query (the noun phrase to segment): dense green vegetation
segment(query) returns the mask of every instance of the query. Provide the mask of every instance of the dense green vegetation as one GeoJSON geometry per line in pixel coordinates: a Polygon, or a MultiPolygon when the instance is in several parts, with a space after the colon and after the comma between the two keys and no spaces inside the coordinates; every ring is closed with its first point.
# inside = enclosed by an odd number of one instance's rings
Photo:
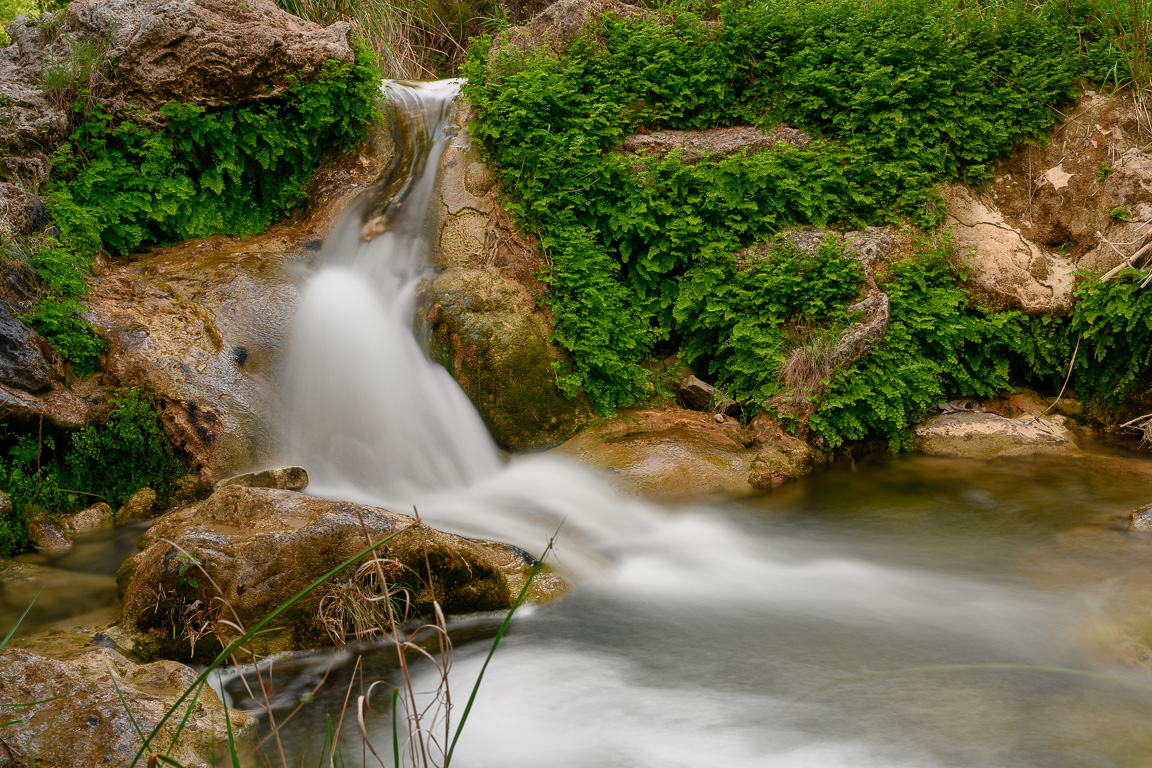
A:
{"type": "MultiPolygon", "coordinates": [[[[1115,77],[1123,59],[1089,4],[954,4],[919,0],[803,2],[799,0],[729,1],[719,4],[715,22],[683,10],[640,19],[606,17],[560,56],[547,46],[504,52],[488,38],[473,46],[466,68],[468,94],[478,113],[473,127],[511,195],[511,213],[538,235],[551,265],[546,276],[558,341],[570,354],[559,380],[566,393],[585,391],[602,413],[635,402],[646,394],[646,373],[640,365],[658,345],[671,347],[737,397],[758,405],[785,392],[780,373],[785,358],[810,340],[788,329],[843,324],[845,307],[857,293],[859,278],[831,253],[806,261],[784,250],[748,268],[738,253],[794,225],[853,227],[898,221],[930,228],[942,219],[933,185],[956,178],[979,184],[988,178],[989,164],[1019,141],[1040,141],[1083,76],[1115,77]],[[813,142],[748,156],[700,159],[678,155],[640,158],[615,151],[625,135],[638,131],[752,124],[769,130],[782,123],[808,131],[813,142]]],[[[1043,381],[1061,377],[1079,335],[1094,349],[1078,361],[1074,379],[1082,394],[1112,397],[1134,384],[1148,368],[1143,300],[1110,285],[1081,288],[1081,303],[1072,320],[1028,320],[1013,313],[989,315],[976,309],[956,286],[955,260],[938,249],[926,249],[885,276],[895,318],[887,339],[853,369],[835,374],[809,425],[829,446],[874,435],[894,440],[931,404],[952,395],[990,395],[1007,388],[1012,373],[1043,381]]]]}
{"type": "Polygon", "coordinates": [[[172,493],[174,480],[187,469],[171,447],[152,401],[137,389],[123,391],[111,400],[111,413],[106,424],[88,426],[68,435],[32,432],[10,432],[5,428],[0,438],[7,455],[0,455],[0,486],[13,500],[12,514],[0,520],[0,556],[8,556],[26,547],[27,520],[41,511],[55,513],[77,510],[101,500],[117,508],[134,492],[145,486],[154,488],[162,501],[172,493]]]}

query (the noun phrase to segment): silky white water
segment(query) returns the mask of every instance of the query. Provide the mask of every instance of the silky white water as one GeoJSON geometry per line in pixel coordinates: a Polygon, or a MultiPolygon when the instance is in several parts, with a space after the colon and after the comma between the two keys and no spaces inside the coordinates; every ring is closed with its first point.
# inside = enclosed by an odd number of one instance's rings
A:
{"type": "MultiPolygon", "coordinates": [[[[527,456],[504,463],[477,413],[447,372],[430,362],[413,327],[418,286],[429,271],[427,217],[440,156],[449,141],[455,82],[385,85],[406,138],[405,169],[383,219],[387,231],[365,241],[363,215],[348,216],[329,242],[304,291],[289,356],[291,426],[287,454],[310,471],[312,494],[374,503],[404,513],[416,506],[426,522],[452,532],[504,540],[538,553],[558,527],[559,568],[577,581],[572,593],[560,603],[526,610],[495,658],[454,764],[467,767],[546,763],[564,766],[1134,766],[1148,754],[1149,729],[1125,712],[1148,702],[1133,691],[1035,672],[882,678],[793,702],[832,680],[868,671],[946,664],[987,662],[1103,668],[1084,638],[1099,619],[1094,591],[1114,576],[1106,567],[1081,583],[1045,583],[998,566],[997,547],[1010,540],[1014,557],[1046,528],[1021,498],[1033,467],[967,498],[963,485],[918,476],[932,507],[913,490],[885,491],[867,485],[842,493],[830,484],[852,485],[844,471],[827,473],[752,503],[694,508],[657,508],[623,496],[592,473],[560,459],[527,456]],[[956,526],[948,515],[943,538],[916,524],[951,504],[977,520],[990,509],[1006,528],[956,526]],[[839,509],[862,503],[884,507],[880,523],[862,512],[837,531],[839,509]],[[909,525],[923,535],[905,541],[909,525]]],[[[1082,479],[1061,469],[1040,495],[1072,517],[1097,498],[1121,508],[1136,489],[1085,491],[1082,479]]],[[[454,691],[467,691],[478,667],[493,623],[481,617],[458,621],[454,691]]],[[[321,653],[280,665],[283,704],[301,695],[333,664],[347,676],[352,656],[321,653]]],[[[315,764],[326,713],[339,712],[341,671],[336,672],[329,702],[315,704],[286,737],[300,759],[315,764]]],[[[364,666],[375,675],[391,675],[388,651],[367,655],[364,666]]],[[[368,726],[378,746],[390,745],[390,721],[387,717],[368,726]]],[[[348,730],[344,765],[360,765],[357,735],[348,730]]]]}

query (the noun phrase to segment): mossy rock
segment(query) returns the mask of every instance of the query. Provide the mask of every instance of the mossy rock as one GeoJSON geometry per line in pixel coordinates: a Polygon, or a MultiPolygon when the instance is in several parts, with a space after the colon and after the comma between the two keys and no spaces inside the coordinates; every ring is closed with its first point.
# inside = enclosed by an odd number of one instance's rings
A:
{"type": "Polygon", "coordinates": [[[498,443],[509,450],[522,451],[554,446],[576,432],[590,418],[590,410],[584,400],[564,398],[557,387],[554,363],[559,362],[559,353],[549,342],[545,322],[535,311],[535,303],[522,286],[504,278],[497,269],[452,268],[445,271],[425,286],[422,293],[432,358],[447,368],[470,398],[498,443]]]}
{"type": "MultiPolygon", "coordinates": [[[[365,530],[373,542],[401,532],[377,550],[388,584],[405,588],[411,607],[417,612],[429,611],[435,599],[446,614],[510,609],[516,596],[508,582],[520,583],[532,564],[507,545],[469,540],[434,530],[408,517],[365,505],[320,499],[287,490],[227,486],[202,502],[184,507],[160,518],[144,537],[143,550],[123,565],[117,575],[122,601],[122,624],[145,635],[139,647],[146,658],[209,658],[221,649],[219,639],[208,632],[194,642],[187,630],[209,624],[228,640],[233,632],[215,619],[229,619],[249,628],[326,573],[365,548],[365,530]],[[222,597],[231,608],[218,609],[222,597]],[[189,565],[189,554],[201,565],[189,565]]],[[[353,581],[355,564],[278,615],[270,631],[255,637],[252,650],[261,654],[313,648],[333,642],[319,615],[321,601],[342,583],[353,581]]]]}

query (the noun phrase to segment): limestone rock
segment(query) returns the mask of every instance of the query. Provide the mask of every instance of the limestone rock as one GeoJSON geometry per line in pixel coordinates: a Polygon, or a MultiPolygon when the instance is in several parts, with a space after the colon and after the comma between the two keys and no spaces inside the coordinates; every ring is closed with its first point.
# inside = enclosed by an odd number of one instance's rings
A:
{"type": "Polygon", "coordinates": [[[150,518],[158,495],[153,489],[146,487],[134,492],[116,513],[116,525],[122,525],[126,523],[150,518]]]}
{"type": "Polygon", "coordinates": [[[496,68],[515,67],[529,51],[563,55],[571,43],[584,34],[606,13],[623,18],[647,15],[644,9],[622,3],[617,0],[557,0],[538,14],[526,24],[505,29],[494,42],[490,56],[496,68]]]}
{"type": "MultiPolygon", "coordinates": [[[[196,621],[219,609],[208,578],[197,577],[198,587],[176,583],[185,563],[181,550],[197,558],[230,605],[245,626],[251,626],[330,569],[366,547],[362,524],[374,542],[415,523],[411,518],[360,504],[325,500],[285,490],[228,486],[213,493],[207,500],[177,509],[158,519],[144,536],[144,551],[129,559],[116,576],[122,596],[122,623],[143,632],[149,639],[136,649],[145,656],[189,654],[189,639],[178,632],[173,640],[173,626],[182,627],[190,603],[200,600],[196,621]]],[[[446,613],[508,609],[514,598],[508,579],[520,579],[532,567],[509,546],[473,541],[416,525],[389,542],[380,551],[389,580],[410,586],[415,607],[424,610],[430,603],[427,561],[436,598],[446,613]]],[[[258,636],[260,652],[313,648],[330,642],[317,613],[326,589],[320,589],[300,600],[278,618],[275,631],[258,636]]],[[[203,654],[208,641],[202,640],[196,650],[203,654]]]]}
{"type": "Polygon", "coordinates": [[[35,332],[22,322],[11,315],[6,308],[0,305],[0,384],[31,393],[39,392],[51,384],[51,369],[45,357],[42,346],[44,342],[35,332]]]}
{"type": "Polygon", "coordinates": [[[929,455],[975,458],[988,458],[1058,452],[1077,449],[1062,416],[1051,417],[1023,416],[1016,418],[1008,418],[991,413],[972,411],[959,411],[930,417],[916,427],[914,433],[915,449],[929,455]]]}
{"type": "Polygon", "coordinates": [[[20,185],[8,182],[0,182],[0,236],[10,236],[16,234],[27,234],[38,230],[47,224],[47,215],[41,200],[23,189],[20,185]]]}
{"type": "MultiPolygon", "coordinates": [[[[136,726],[148,733],[197,677],[193,670],[176,662],[164,661],[137,666],[112,649],[98,648],[71,660],[51,659],[20,648],[9,648],[0,653],[0,708],[18,723],[0,728],[0,737],[26,761],[45,768],[71,768],[75,766],[130,765],[140,744],[136,726]],[[43,702],[26,708],[28,702],[43,702]]],[[[208,767],[213,746],[227,744],[224,707],[210,687],[201,693],[170,756],[184,766],[208,767]]],[[[230,717],[234,732],[242,736],[256,721],[244,712],[232,711],[230,717]]],[[[180,718],[173,718],[161,730],[156,743],[166,746],[174,739],[180,718]]]]}
{"type": "Polygon", "coordinates": [[[706,414],[673,408],[626,412],[615,420],[584,431],[554,450],[592,466],[607,470],[627,488],[641,495],[665,498],[696,496],[714,493],[726,494],[745,493],[753,490],[749,477],[752,464],[759,451],[745,446],[743,431],[736,422],[718,423],[706,414]]]}
{"type": "Polygon", "coordinates": [[[12,514],[13,506],[11,498],[7,494],[0,490],[0,517],[12,514]]]}
{"type": "Polygon", "coordinates": [[[422,288],[422,304],[429,306],[424,318],[429,331],[430,355],[448,369],[477,408],[496,441],[511,450],[526,450],[558,444],[582,425],[590,416],[588,407],[579,399],[569,400],[558,391],[553,363],[559,359],[548,339],[548,329],[523,287],[509,280],[495,269],[448,269],[422,288]]]}
{"type": "MultiPolygon", "coordinates": [[[[857,259],[865,270],[869,270],[876,262],[889,256],[894,246],[894,239],[890,229],[878,227],[869,227],[863,230],[853,230],[841,233],[825,229],[804,229],[790,230],[781,234],[780,238],[801,252],[811,256],[816,256],[823,245],[831,236],[839,239],[845,255],[857,259]]],[[[776,246],[773,240],[755,243],[744,250],[738,257],[738,263],[742,265],[751,264],[758,260],[771,258],[776,246]]]]}
{"type": "Polygon", "coordinates": [[[625,152],[643,157],[652,156],[662,157],[675,150],[679,150],[679,157],[686,162],[738,154],[748,154],[771,149],[779,143],[801,148],[812,141],[805,133],[781,124],[769,133],[751,126],[734,126],[695,131],[675,130],[666,130],[628,135],[623,141],[622,147],[625,152]]]}
{"type": "Polygon", "coordinates": [[[39,551],[62,551],[71,548],[71,542],[57,526],[44,517],[36,517],[28,523],[28,542],[39,551]]]}
{"type": "Polygon", "coordinates": [[[227,478],[218,482],[215,486],[216,490],[229,486],[237,486],[253,488],[268,488],[299,491],[307,487],[309,481],[307,472],[303,467],[295,466],[289,466],[242,474],[227,478]]]}
{"type": "Polygon", "coordinates": [[[40,86],[43,67],[66,61],[78,43],[104,50],[106,83],[97,82],[98,93],[112,109],[140,110],[156,119],[159,108],[173,100],[202,106],[241,105],[281,97],[296,79],[312,80],[332,61],[349,62],[354,57],[348,40],[350,25],[342,21],[325,29],[281,10],[270,0],[159,0],[81,0],[33,22],[19,16],[6,28],[14,43],[0,52],[0,145],[9,157],[0,157],[0,173],[38,183],[48,178],[50,152],[66,137],[70,124],[66,99],[46,94],[40,86]]]}
{"type": "Polygon", "coordinates": [[[878,343],[885,336],[890,320],[890,304],[888,295],[875,289],[864,299],[848,307],[848,315],[863,314],[863,318],[846,328],[830,354],[831,367],[843,369],[854,364],[862,358],[872,346],[878,343]]]}
{"type": "Polygon", "coordinates": [[[71,533],[81,533],[97,529],[113,527],[116,521],[116,516],[111,506],[104,502],[99,502],[76,513],[62,517],[60,523],[65,530],[71,533]]]}
{"type": "Polygon", "coordinates": [[[827,462],[827,457],[820,451],[794,436],[786,434],[768,414],[762,411],[749,424],[746,431],[748,446],[759,450],[751,464],[748,481],[756,490],[773,488],[808,474],[818,465],[827,462]]]}
{"type": "Polygon", "coordinates": [[[62,388],[52,389],[45,393],[36,395],[0,384],[0,423],[36,428],[41,420],[45,423],[66,430],[75,430],[87,424],[94,410],[94,405],[75,393],[62,388]]]}
{"type": "Polygon", "coordinates": [[[945,193],[948,206],[947,222],[960,256],[970,269],[967,287],[981,305],[993,310],[1017,309],[1031,315],[1061,313],[1071,307],[1074,265],[1065,257],[1045,251],[1009,224],[993,204],[983,201],[964,185],[954,184],[945,193]]]}

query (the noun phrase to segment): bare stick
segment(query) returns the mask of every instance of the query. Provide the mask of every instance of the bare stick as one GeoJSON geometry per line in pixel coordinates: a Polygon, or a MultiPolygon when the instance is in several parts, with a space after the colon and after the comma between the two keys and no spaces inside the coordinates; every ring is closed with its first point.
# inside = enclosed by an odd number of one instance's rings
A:
{"type": "Polygon", "coordinates": [[[1077,355],[1081,339],[1078,338],[1071,360],[1065,381],[1056,399],[1041,415],[1045,414],[1049,411],[1059,402],[1063,395],[1070,380],[1071,375],[1077,355]]]}

